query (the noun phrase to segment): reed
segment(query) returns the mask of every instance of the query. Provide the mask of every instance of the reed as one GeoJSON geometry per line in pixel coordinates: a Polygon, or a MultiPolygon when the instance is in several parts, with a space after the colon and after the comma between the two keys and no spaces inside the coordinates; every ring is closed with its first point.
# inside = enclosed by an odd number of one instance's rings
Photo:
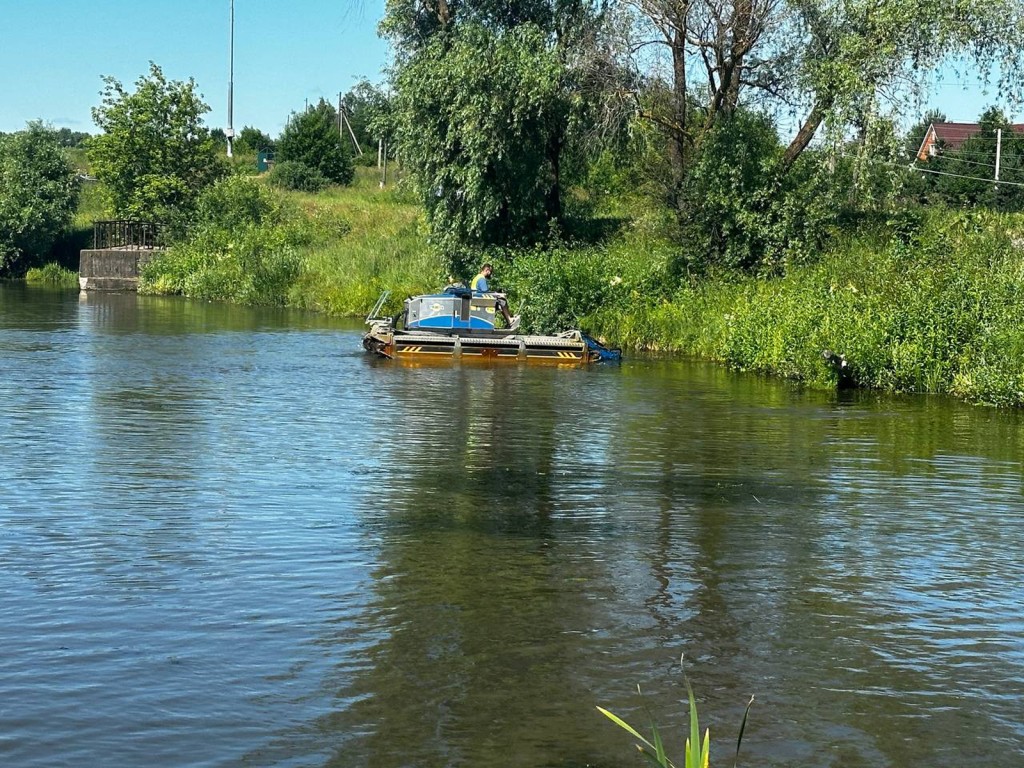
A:
{"type": "MultiPolygon", "coordinates": [[[[650,722],[651,739],[647,739],[637,730],[623,719],[606,709],[598,706],[598,711],[637,740],[636,748],[651,764],[665,768],[677,768],[668,756],[663,737],[650,712],[644,704],[644,710],[650,722]]],[[[683,768],[709,768],[710,758],[710,729],[705,727],[703,741],[700,735],[700,725],[694,693],[688,678],[684,673],[684,680],[687,691],[689,710],[689,732],[685,741],[683,768]]],[[[753,695],[745,708],[737,739],[734,766],[738,765],[739,754],[750,709],[754,700],[753,695]]],[[[638,694],[642,697],[642,690],[637,686],[638,694]]],[[[682,667],[683,661],[682,657],[679,663],[682,667]]]]}

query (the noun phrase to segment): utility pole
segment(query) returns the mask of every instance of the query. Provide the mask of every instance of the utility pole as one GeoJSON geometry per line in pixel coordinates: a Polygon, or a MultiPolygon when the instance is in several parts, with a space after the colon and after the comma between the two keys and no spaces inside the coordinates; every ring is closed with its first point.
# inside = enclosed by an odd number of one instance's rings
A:
{"type": "Polygon", "coordinates": [[[344,128],[347,127],[352,140],[358,155],[362,156],[363,152],[356,137],[343,107],[342,94],[343,93],[339,92],[338,101],[339,133],[344,139],[344,128]]]}
{"type": "Polygon", "coordinates": [[[233,123],[233,61],[234,39],[234,0],[230,0],[230,21],[229,44],[229,79],[227,113],[227,126],[225,133],[227,144],[227,157],[233,157],[233,140],[234,136],[233,123]]]}
{"type": "Polygon", "coordinates": [[[996,139],[997,143],[996,148],[995,171],[995,188],[998,189],[998,184],[1000,172],[1002,130],[997,128],[996,134],[996,139]]]}

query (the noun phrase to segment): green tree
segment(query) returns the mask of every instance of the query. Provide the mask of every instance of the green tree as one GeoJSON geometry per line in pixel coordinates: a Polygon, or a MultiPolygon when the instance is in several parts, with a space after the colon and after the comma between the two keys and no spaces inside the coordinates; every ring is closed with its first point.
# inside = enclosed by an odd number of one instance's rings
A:
{"type": "Polygon", "coordinates": [[[350,142],[341,136],[336,110],[322,98],[317,105],[291,117],[278,142],[276,158],[279,162],[288,161],[299,162],[317,171],[332,183],[348,185],[354,177],[354,166],[348,147],[350,142]]]}
{"type": "Polygon", "coordinates": [[[240,152],[244,152],[257,153],[264,150],[274,151],[275,147],[275,142],[269,135],[254,127],[246,126],[241,129],[238,137],[235,142],[234,149],[240,152]]]}
{"type": "Polygon", "coordinates": [[[642,76],[634,79],[639,85],[659,80],[666,62],[668,98],[648,100],[643,89],[635,94],[639,117],[659,127],[667,139],[667,161],[674,166],[676,180],[681,183],[687,164],[714,123],[733,114],[739,105],[758,103],[786,109],[806,105],[800,127],[780,160],[781,170],[790,168],[825,123],[839,142],[849,128],[866,130],[869,122],[885,117],[881,103],[905,104],[908,90],[920,95],[928,79],[920,75],[958,57],[972,70],[988,73],[999,72],[1001,92],[1019,97],[1024,87],[1024,9],[1018,0],[993,0],[987,4],[964,0],[781,0],[638,0],[625,5],[636,10],[628,14],[619,54],[642,76]],[[652,56],[650,42],[664,50],[664,57],[652,56]]]}
{"type": "Polygon", "coordinates": [[[522,242],[547,231],[547,220],[559,216],[557,173],[549,158],[550,123],[559,119],[557,99],[561,69],[537,28],[524,26],[498,37],[481,26],[470,26],[425,48],[401,70],[397,82],[398,139],[404,164],[415,173],[434,232],[450,243],[477,246],[522,242]]]}
{"type": "Polygon", "coordinates": [[[33,122],[23,131],[0,137],[0,275],[17,274],[46,255],[62,232],[71,222],[78,200],[79,185],[75,170],[61,146],[60,136],[39,122],[33,122]]]}
{"type": "Polygon", "coordinates": [[[434,236],[450,247],[500,245],[543,240],[551,227],[563,220],[563,193],[568,179],[579,166],[572,159],[598,147],[596,142],[587,141],[587,112],[592,101],[583,85],[589,63],[587,56],[600,23],[599,5],[583,0],[517,0],[513,2],[478,0],[424,2],[389,0],[381,30],[391,38],[398,55],[395,73],[394,124],[404,166],[412,172],[426,205],[434,236]]]}
{"type": "Polygon", "coordinates": [[[375,159],[379,139],[389,143],[392,139],[391,100],[381,88],[364,79],[361,80],[342,97],[342,106],[349,124],[364,153],[375,159]]]}
{"type": "Polygon", "coordinates": [[[1006,115],[997,107],[990,107],[979,118],[980,132],[966,140],[958,149],[941,148],[938,154],[928,162],[925,170],[938,172],[934,174],[926,173],[926,182],[930,197],[952,206],[980,205],[1004,211],[1024,211],[1024,165],[1024,137],[1014,132],[1006,115]],[[997,131],[1001,131],[999,166],[1001,184],[996,184],[995,177],[997,154],[997,131]]]}
{"type": "Polygon", "coordinates": [[[192,215],[199,193],[227,171],[226,165],[202,118],[209,110],[192,79],[186,82],[167,80],[159,66],[151,62],[149,74],[137,79],[134,91],[129,91],[114,77],[104,77],[101,105],[93,109],[93,119],[103,132],[89,142],[88,154],[95,174],[109,195],[114,213],[122,217],[173,223],[183,221],[192,215]]]}

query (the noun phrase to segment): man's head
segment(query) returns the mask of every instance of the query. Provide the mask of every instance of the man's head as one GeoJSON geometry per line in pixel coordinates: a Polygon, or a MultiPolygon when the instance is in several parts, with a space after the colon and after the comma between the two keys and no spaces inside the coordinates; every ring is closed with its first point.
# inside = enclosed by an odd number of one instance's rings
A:
{"type": "Polygon", "coordinates": [[[484,263],[481,269],[481,272],[485,278],[489,278],[492,274],[493,270],[491,263],[484,263]]]}

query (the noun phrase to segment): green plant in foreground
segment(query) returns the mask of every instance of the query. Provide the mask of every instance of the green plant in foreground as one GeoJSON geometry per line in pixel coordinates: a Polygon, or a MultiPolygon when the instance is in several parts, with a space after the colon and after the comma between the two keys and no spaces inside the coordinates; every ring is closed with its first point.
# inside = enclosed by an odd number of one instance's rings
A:
{"type": "MultiPolygon", "coordinates": [[[[684,768],[709,768],[710,748],[710,729],[706,727],[702,743],[695,699],[692,687],[684,672],[689,704],[689,720],[690,732],[685,744],[684,768]]],[[[651,720],[651,740],[646,738],[624,720],[613,713],[601,707],[597,707],[598,711],[639,741],[637,748],[651,764],[666,768],[676,768],[675,764],[668,758],[659,729],[648,711],[648,716],[651,720]]],[[[745,709],[737,740],[734,767],[738,762],[738,756],[750,708],[754,700],[752,695],[745,709]]],[[[638,685],[638,693],[642,694],[638,685]]]]}

